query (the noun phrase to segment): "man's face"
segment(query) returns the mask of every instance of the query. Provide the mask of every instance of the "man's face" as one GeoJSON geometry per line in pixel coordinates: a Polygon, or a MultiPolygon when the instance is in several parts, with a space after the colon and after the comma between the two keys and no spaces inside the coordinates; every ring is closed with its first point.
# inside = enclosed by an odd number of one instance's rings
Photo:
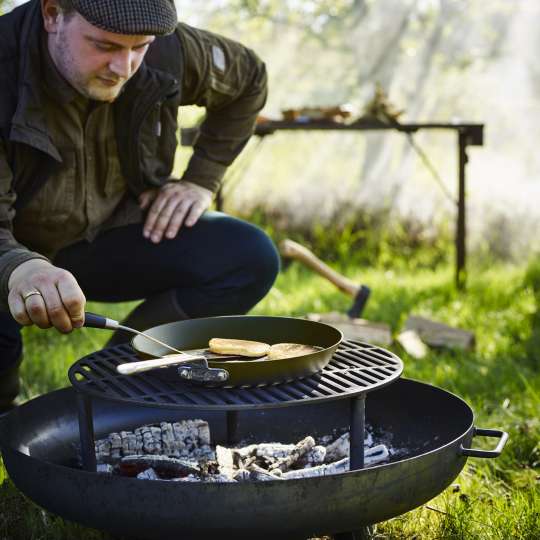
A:
{"type": "Polygon", "coordinates": [[[52,24],[47,24],[47,12],[45,11],[45,27],[48,33],[48,44],[51,55],[61,74],[79,93],[93,100],[112,102],[117,98],[123,86],[136,72],[140,66],[151,42],[155,39],[154,36],[125,35],[108,32],[92,25],[76,12],[65,17],[63,13],[57,13],[52,24]]]}

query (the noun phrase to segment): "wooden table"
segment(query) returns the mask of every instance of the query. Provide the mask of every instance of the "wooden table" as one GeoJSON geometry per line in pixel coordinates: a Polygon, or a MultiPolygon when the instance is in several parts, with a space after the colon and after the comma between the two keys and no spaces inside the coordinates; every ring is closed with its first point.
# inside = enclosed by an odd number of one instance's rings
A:
{"type": "Polygon", "coordinates": [[[457,132],[458,168],[458,199],[455,203],[457,207],[457,214],[455,234],[456,260],[455,273],[455,281],[458,289],[464,289],[466,281],[466,166],[468,161],[467,146],[483,146],[483,140],[484,124],[466,123],[425,123],[387,124],[382,122],[368,121],[360,121],[350,124],[344,124],[327,120],[312,120],[307,122],[271,121],[260,123],[256,126],[255,134],[260,137],[265,137],[280,131],[341,131],[345,132],[356,131],[396,131],[408,134],[412,134],[422,130],[451,130],[457,132]]]}
{"type": "MultiPolygon", "coordinates": [[[[341,131],[345,132],[358,131],[395,131],[411,135],[422,130],[449,130],[457,132],[458,170],[458,198],[455,202],[457,209],[457,213],[455,233],[455,281],[458,289],[464,289],[466,281],[466,167],[468,160],[467,150],[468,146],[483,146],[484,124],[466,123],[439,123],[441,122],[387,124],[382,122],[372,121],[359,121],[349,124],[345,124],[327,120],[311,120],[309,121],[267,121],[256,124],[255,135],[262,138],[276,133],[280,131],[341,131]]],[[[182,145],[191,145],[198,133],[198,128],[181,129],[182,145]]]]}

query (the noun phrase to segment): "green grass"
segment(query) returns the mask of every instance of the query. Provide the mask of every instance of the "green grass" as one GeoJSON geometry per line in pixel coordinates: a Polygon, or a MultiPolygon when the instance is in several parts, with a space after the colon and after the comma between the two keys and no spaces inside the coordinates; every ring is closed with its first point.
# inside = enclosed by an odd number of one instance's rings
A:
{"type": "MultiPolygon", "coordinates": [[[[410,313],[424,316],[476,332],[477,346],[473,353],[431,351],[427,358],[418,361],[395,349],[405,362],[405,376],[435,384],[464,398],[475,411],[477,427],[504,429],[510,432],[510,441],[500,458],[493,460],[469,459],[464,470],[455,482],[459,487],[450,488],[421,508],[379,525],[377,531],[378,538],[429,539],[535,539],[540,539],[540,337],[540,265],[525,267],[493,266],[487,269],[470,269],[468,292],[459,293],[454,290],[452,268],[445,267],[435,270],[404,271],[401,264],[399,271],[344,268],[349,276],[369,283],[374,291],[364,315],[369,320],[388,322],[396,333],[410,313]]],[[[67,385],[67,368],[78,358],[102,347],[108,336],[108,332],[84,329],[66,337],[53,332],[27,328],[25,338],[24,399],[67,385]]],[[[18,493],[0,468],[0,539],[105,539],[109,536],[68,523],[39,509],[18,493]]],[[[275,287],[253,313],[260,314],[300,316],[308,312],[345,311],[351,300],[335,290],[331,284],[293,264],[280,275],[275,287]]],[[[89,309],[118,319],[131,308],[130,304],[111,306],[91,304],[89,309]]],[[[493,445],[493,440],[477,438],[474,445],[493,445]]]]}

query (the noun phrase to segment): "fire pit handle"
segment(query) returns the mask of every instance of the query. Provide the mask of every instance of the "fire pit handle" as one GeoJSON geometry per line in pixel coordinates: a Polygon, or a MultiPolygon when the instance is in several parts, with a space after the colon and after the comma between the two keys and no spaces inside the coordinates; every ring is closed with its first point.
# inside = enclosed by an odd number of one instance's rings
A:
{"type": "Polygon", "coordinates": [[[476,428],[475,426],[473,436],[481,436],[499,438],[501,439],[494,450],[485,450],[466,448],[462,445],[460,447],[460,451],[461,455],[474,457],[489,458],[494,458],[500,455],[509,437],[508,433],[500,430],[476,428]]]}

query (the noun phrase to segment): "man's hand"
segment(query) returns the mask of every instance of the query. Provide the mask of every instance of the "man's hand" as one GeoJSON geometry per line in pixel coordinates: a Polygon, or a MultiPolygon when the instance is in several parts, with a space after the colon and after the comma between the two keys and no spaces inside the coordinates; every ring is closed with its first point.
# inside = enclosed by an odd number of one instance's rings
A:
{"type": "Polygon", "coordinates": [[[81,327],[84,322],[85,297],[73,275],[67,271],[54,266],[48,262],[40,259],[32,259],[18,266],[11,274],[8,285],[9,289],[8,303],[12,315],[17,322],[24,326],[35,324],[41,328],[49,328],[53,326],[63,333],[69,333],[75,328],[81,327]]]}
{"type": "Polygon", "coordinates": [[[144,237],[158,244],[164,237],[168,239],[175,238],[182,225],[192,227],[209,207],[211,203],[213,194],[210,190],[186,181],[167,183],[162,188],[149,190],[142,193],[139,198],[140,206],[143,210],[150,207],[143,230],[144,237]]]}

